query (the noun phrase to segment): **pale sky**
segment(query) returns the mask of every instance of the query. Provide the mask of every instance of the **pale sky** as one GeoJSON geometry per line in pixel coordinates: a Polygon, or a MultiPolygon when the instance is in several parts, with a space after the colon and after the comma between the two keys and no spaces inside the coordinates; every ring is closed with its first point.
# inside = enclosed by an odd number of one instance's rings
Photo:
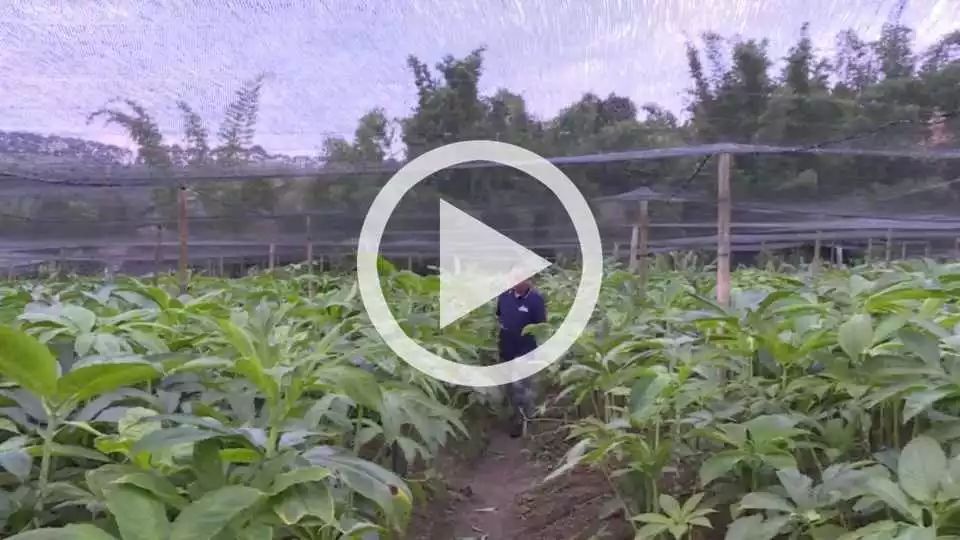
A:
{"type": "MultiPolygon", "coordinates": [[[[770,39],[771,57],[781,58],[798,37],[801,24],[809,20],[814,41],[826,53],[838,31],[854,27],[865,39],[875,37],[899,0],[519,0],[299,1],[213,0],[99,1],[7,0],[0,5],[0,130],[19,130],[88,138],[125,146],[130,143],[118,128],[86,124],[86,115],[113,97],[130,97],[143,103],[154,113],[167,137],[179,140],[182,126],[174,103],[183,98],[201,113],[214,134],[225,106],[242,80],[264,71],[271,74],[264,91],[257,142],[272,152],[317,155],[325,135],[352,133],[357,118],[372,107],[383,106],[391,116],[407,115],[415,103],[415,90],[405,57],[414,53],[431,66],[447,53],[460,56],[481,45],[487,46],[482,92],[489,94],[502,86],[525,96],[530,111],[547,118],[589,90],[603,96],[611,92],[630,96],[638,105],[653,101],[680,113],[689,84],[684,51],[685,40],[707,30],[770,39]]],[[[907,0],[901,21],[917,30],[917,48],[928,46],[943,34],[960,27],[960,0],[907,0]]]]}

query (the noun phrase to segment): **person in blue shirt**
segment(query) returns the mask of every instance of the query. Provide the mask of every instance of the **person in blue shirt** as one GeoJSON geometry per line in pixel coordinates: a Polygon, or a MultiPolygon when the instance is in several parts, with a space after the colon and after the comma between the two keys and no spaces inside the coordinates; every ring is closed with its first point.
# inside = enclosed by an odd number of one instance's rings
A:
{"type": "MultiPolygon", "coordinates": [[[[537,348],[536,336],[523,334],[523,329],[528,325],[546,322],[546,304],[540,293],[533,288],[529,280],[523,280],[497,298],[496,315],[499,323],[498,346],[500,362],[507,362],[530,352],[537,348]]],[[[511,410],[511,437],[519,437],[523,434],[524,419],[533,415],[533,390],[531,377],[523,380],[514,382],[508,386],[507,395],[511,410]]]]}

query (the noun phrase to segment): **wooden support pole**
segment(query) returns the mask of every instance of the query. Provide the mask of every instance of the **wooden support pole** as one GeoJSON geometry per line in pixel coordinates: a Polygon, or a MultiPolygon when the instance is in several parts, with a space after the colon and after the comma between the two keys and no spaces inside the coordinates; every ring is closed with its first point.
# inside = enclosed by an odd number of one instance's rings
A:
{"type": "Polygon", "coordinates": [[[272,241],[269,245],[268,260],[268,270],[272,272],[275,268],[276,254],[276,245],[272,241]]]}
{"type": "Polygon", "coordinates": [[[413,268],[413,256],[411,255],[407,257],[407,270],[412,272],[413,268]]]}
{"type": "Polygon", "coordinates": [[[649,216],[648,201],[644,200],[640,202],[639,228],[638,263],[637,261],[641,288],[645,289],[648,274],[649,242],[649,216]]]}
{"type": "Polygon", "coordinates": [[[620,242],[614,242],[613,247],[613,258],[615,261],[619,261],[620,242]]]}
{"type": "Polygon", "coordinates": [[[908,243],[907,241],[903,241],[901,245],[901,259],[906,261],[907,257],[907,247],[908,243]]]}
{"type": "Polygon", "coordinates": [[[816,270],[819,269],[821,258],[821,231],[817,231],[815,236],[814,251],[812,260],[811,265],[815,271],[816,270]]]}
{"type": "Polygon", "coordinates": [[[628,266],[628,270],[632,273],[636,271],[637,267],[637,262],[639,247],[639,224],[633,224],[631,231],[631,235],[628,266]]]}
{"type": "Polygon", "coordinates": [[[955,241],[955,256],[960,259],[960,238],[956,238],[955,241]]]}
{"type": "Polygon", "coordinates": [[[731,203],[730,188],[731,154],[720,154],[718,168],[718,191],[717,210],[718,214],[717,277],[716,291],[718,303],[722,306],[728,306],[730,299],[730,257],[731,235],[730,227],[731,203]]]}
{"type": "Polygon", "coordinates": [[[837,245],[835,246],[837,265],[843,266],[842,265],[844,264],[843,249],[842,245],[837,245]]]}
{"type": "Polygon", "coordinates": [[[187,206],[187,189],[186,185],[180,185],[178,192],[178,222],[179,244],[178,279],[180,294],[186,294],[188,286],[188,229],[187,206]]]}
{"type": "Polygon", "coordinates": [[[161,262],[163,226],[161,223],[156,226],[156,240],[154,258],[154,276],[153,280],[154,286],[157,286],[159,282],[159,276],[161,272],[161,262]]]}
{"type": "Polygon", "coordinates": [[[892,239],[893,233],[892,229],[888,229],[887,232],[885,248],[885,261],[890,262],[892,258],[892,245],[893,241],[892,239]]]}
{"type": "Polygon", "coordinates": [[[308,273],[313,273],[313,260],[314,256],[313,253],[312,230],[311,216],[305,216],[306,256],[308,273]]]}
{"type": "Polygon", "coordinates": [[[308,296],[312,298],[315,292],[313,279],[314,273],[314,259],[312,235],[312,223],[311,216],[305,216],[306,245],[307,273],[309,278],[308,281],[308,296]]]}

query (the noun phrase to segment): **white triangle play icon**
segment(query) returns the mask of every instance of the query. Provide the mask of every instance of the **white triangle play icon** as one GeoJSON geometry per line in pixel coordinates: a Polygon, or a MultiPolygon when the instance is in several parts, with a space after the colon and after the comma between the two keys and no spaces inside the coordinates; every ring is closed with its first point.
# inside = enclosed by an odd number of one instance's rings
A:
{"type": "Polygon", "coordinates": [[[518,282],[534,275],[551,265],[551,263],[447,202],[440,199],[440,328],[444,328],[510,288],[518,282]]]}

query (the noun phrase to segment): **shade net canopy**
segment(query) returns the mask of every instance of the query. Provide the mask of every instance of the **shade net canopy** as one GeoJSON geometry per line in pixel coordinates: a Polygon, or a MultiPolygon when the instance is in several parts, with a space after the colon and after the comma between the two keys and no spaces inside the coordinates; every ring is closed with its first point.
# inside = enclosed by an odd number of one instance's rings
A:
{"type": "MultiPolygon", "coordinates": [[[[810,259],[815,245],[856,258],[956,257],[960,246],[960,35],[951,0],[892,2],[889,14],[874,0],[805,2],[787,17],[775,2],[757,4],[746,12],[715,6],[634,2],[559,3],[534,1],[481,10],[456,1],[397,4],[238,2],[42,8],[23,0],[0,9],[0,245],[0,274],[27,275],[52,267],[77,273],[170,271],[183,256],[195,271],[243,273],[250,267],[304,262],[310,253],[319,264],[351,268],[363,219],[377,193],[400,167],[426,152],[456,141],[491,140],[515,144],[547,158],[573,181],[594,210],[606,256],[627,260],[645,207],[647,248],[651,253],[699,252],[708,263],[717,250],[719,156],[729,155],[733,262],[751,263],[768,250],[810,259]],[[660,27],[681,28],[687,43],[674,44],[660,27]],[[551,70],[548,61],[578,69],[551,70]]],[[[555,195],[530,177],[498,164],[473,162],[434,173],[407,194],[390,218],[381,246],[382,255],[424,270],[438,258],[441,198],[545,257],[575,259],[579,247],[572,223],[555,195]]]]}

